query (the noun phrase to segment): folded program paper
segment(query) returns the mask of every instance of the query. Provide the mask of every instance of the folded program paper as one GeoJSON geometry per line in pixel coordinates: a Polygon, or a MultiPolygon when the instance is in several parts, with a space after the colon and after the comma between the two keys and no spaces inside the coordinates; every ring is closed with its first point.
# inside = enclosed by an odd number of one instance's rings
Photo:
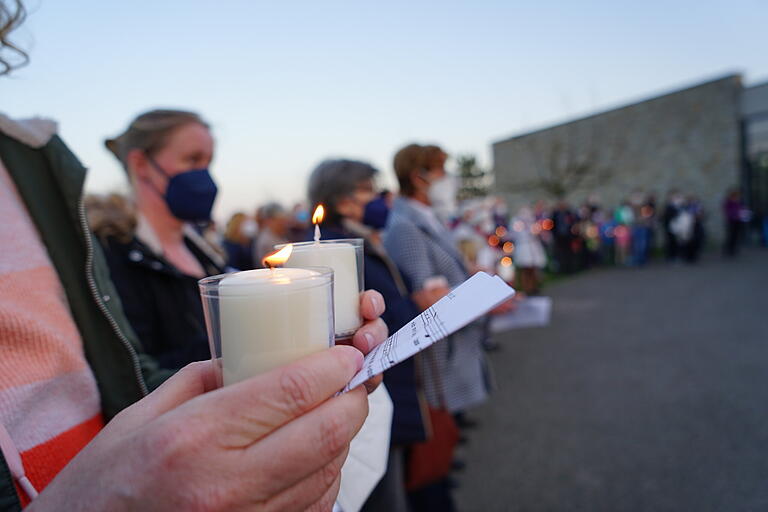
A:
{"type": "Polygon", "coordinates": [[[386,370],[452,334],[489,311],[514,295],[515,291],[497,276],[493,277],[483,272],[478,272],[399,330],[372,351],[366,356],[362,369],[356,374],[342,391],[347,392],[386,370]]]}

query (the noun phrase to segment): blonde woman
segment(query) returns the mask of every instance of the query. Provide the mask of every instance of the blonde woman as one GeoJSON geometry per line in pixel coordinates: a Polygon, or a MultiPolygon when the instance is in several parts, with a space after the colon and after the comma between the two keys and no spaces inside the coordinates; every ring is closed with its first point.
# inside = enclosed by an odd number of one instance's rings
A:
{"type": "Polygon", "coordinates": [[[106,141],[106,146],[118,159],[127,173],[133,193],[136,210],[136,226],[134,231],[122,239],[114,236],[101,238],[113,280],[117,288],[127,316],[144,347],[164,368],[177,369],[191,362],[206,359],[210,354],[197,284],[200,278],[225,272],[225,261],[195,229],[195,224],[209,220],[218,189],[208,170],[214,152],[214,141],[206,122],[196,113],[173,110],[154,110],[138,116],[120,136],[106,141]]]}

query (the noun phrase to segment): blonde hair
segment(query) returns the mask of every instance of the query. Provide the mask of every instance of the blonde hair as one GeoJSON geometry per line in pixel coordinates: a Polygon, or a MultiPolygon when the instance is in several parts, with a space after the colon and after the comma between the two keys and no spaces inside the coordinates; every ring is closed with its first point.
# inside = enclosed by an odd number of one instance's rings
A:
{"type": "Polygon", "coordinates": [[[103,240],[114,238],[123,243],[130,241],[134,234],[137,223],[137,219],[135,206],[131,200],[124,196],[112,193],[106,196],[88,195],[84,200],[89,225],[93,233],[103,240]]]}
{"type": "Polygon", "coordinates": [[[151,156],[163,148],[174,131],[188,124],[197,123],[209,129],[209,125],[196,113],[187,111],[167,109],[158,109],[141,114],[132,121],[127,129],[119,136],[105,140],[105,145],[109,151],[113,153],[127,171],[127,156],[131,150],[138,149],[151,156]]]}
{"type": "Polygon", "coordinates": [[[224,235],[224,239],[240,243],[246,241],[240,230],[243,223],[247,218],[246,214],[242,212],[236,212],[231,216],[226,225],[224,235]]]}

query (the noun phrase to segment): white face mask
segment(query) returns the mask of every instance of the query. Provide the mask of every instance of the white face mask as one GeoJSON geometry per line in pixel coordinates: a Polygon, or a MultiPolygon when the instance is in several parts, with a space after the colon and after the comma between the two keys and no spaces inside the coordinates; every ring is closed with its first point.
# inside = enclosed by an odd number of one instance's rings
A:
{"type": "Polygon", "coordinates": [[[431,182],[428,191],[428,195],[431,205],[435,212],[443,221],[447,221],[455,216],[457,212],[457,201],[456,197],[458,189],[458,184],[456,178],[447,174],[431,182]]]}
{"type": "Polygon", "coordinates": [[[247,220],[242,223],[240,229],[241,233],[244,237],[251,238],[255,236],[257,232],[258,228],[256,222],[252,220],[247,220]]]}

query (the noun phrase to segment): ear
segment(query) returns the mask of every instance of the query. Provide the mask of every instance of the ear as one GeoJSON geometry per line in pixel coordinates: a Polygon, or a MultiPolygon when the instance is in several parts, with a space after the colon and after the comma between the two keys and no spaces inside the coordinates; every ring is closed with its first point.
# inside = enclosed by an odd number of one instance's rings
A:
{"type": "Polygon", "coordinates": [[[410,179],[413,189],[417,191],[421,191],[426,189],[430,185],[427,181],[422,175],[421,170],[413,170],[410,175],[410,179]]]}
{"type": "Polygon", "coordinates": [[[149,179],[148,173],[150,172],[149,166],[151,165],[145,153],[139,149],[131,149],[126,156],[126,164],[131,175],[138,179],[149,179]]]}

